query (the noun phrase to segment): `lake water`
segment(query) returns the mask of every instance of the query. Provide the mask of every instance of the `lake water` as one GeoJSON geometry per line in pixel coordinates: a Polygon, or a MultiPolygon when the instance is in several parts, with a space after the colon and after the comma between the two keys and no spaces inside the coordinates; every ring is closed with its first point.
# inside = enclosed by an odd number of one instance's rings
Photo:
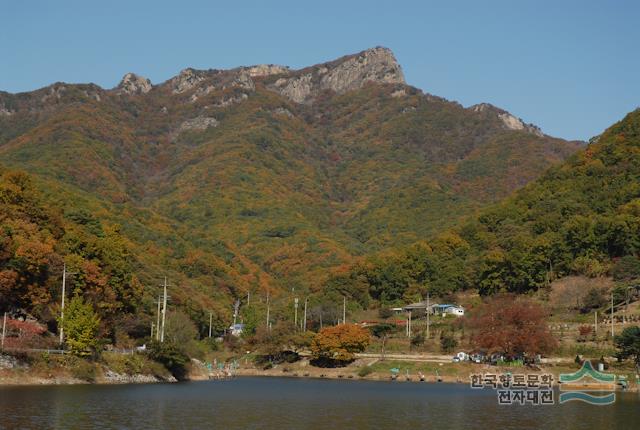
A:
{"type": "Polygon", "coordinates": [[[491,429],[640,429],[640,395],[636,393],[619,393],[615,405],[594,406],[578,402],[549,406],[498,406],[496,392],[492,390],[472,390],[467,385],[451,384],[330,380],[287,378],[247,378],[227,380],[170,384],[13,387],[0,387],[0,429],[209,429],[392,429],[396,430],[429,428],[491,429]]]}

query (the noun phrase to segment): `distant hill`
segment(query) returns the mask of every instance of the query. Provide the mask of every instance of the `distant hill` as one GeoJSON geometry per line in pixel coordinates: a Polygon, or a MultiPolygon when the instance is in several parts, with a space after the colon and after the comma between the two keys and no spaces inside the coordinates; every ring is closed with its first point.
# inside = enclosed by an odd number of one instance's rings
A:
{"type": "Polygon", "coordinates": [[[611,127],[586,147],[573,155],[563,163],[549,168],[543,175],[500,202],[479,210],[478,214],[439,234],[430,237],[428,241],[374,255],[332,279],[327,283],[365,303],[368,297],[386,302],[418,299],[428,291],[443,296],[460,289],[475,288],[485,295],[503,292],[530,293],[546,287],[555,279],[570,275],[583,275],[589,277],[612,276],[615,280],[637,282],[640,275],[640,111],[636,110],[611,127]]]}
{"type": "Polygon", "coordinates": [[[584,150],[577,153],[562,164],[551,168],[540,178],[518,191],[511,197],[482,213],[475,224],[469,225],[465,231],[470,241],[478,241],[481,251],[478,285],[486,294],[504,290],[523,292],[538,288],[552,278],[575,273],[590,276],[601,276],[615,271],[615,262],[623,256],[636,261],[640,253],[640,110],[636,110],[608,129],[584,150]]]}
{"type": "MultiPolygon", "coordinates": [[[[115,89],[104,89],[92,84],[57,83],[29,93],[0,93],[0,164],[28,172],[48,203],[57,205],[66,223],[81,213],[98,222],[117,226],[131,254],[131,270],[146,287],[142,303],[150,312],[159,281],[166,274],[176,287],[172,300],[189,308],[194,319],[205,321],[205,310],[251,293],[260,295],[292,288],[321,292],[335,273],[369,255],[431,237],[514,192],[577,151],[583,144],[545,136],[540,129],[494,106],[483,104],[467,108],[407,85],[402,70],[390,50],[378,47],[300,70],[274,65],[261,65],[225,70],[185,70],[159,85],[129,72],[115,89]]],[[[563,168],[554,168],[545,177],[559,174],[563,168]]],[[[531,193],[536,185],[519,193],[519,197],[531,193]]]]}

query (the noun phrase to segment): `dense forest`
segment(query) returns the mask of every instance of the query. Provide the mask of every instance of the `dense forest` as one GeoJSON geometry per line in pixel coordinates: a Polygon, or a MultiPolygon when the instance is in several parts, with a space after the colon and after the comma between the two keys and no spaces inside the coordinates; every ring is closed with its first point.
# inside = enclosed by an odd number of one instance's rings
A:
{"type": "Polygon", "coordinates": [[[499,203],[481,210],[479,214],[427,242],[377,255],[350,269],[347,274],[335,277],[328,284],[350,292],[355,297],[360,297],[363,304],[369,299],[391,302],[416,299],[424,296],[427,291],[440,295],[463,289],[477,289],[484,295],[506,292],[513,293],[529,293],[549,285],[554,279],[575,274],[591,277],[612,276],[620,281],[640,277],[640,110],[636,110],[608,129],[584,150],[574,155],[561,165],[552,167],[539,178],[499,203]]]}
{"type": "Polygon", "coordinates": [[[60,311],[60,282],[64,265],[69,275],[67,287],[70,294],[91,305],[101,320],[100,334],[102,338],[114,339],[116,327],[124,328],[134,335],[146,335],[146,322],[137,316],[143,293],[142,286],[132,271],[132,261],[127,240],[119,232],[117,226],[102,223],[87,212],[71,211],[65,214],[60,209],[47,204],[29,176],[20,172],[1,170],[0,178],[0,308],[5,311],[20,313],[27,312],[56,331],[57,317],[60,311]]]}

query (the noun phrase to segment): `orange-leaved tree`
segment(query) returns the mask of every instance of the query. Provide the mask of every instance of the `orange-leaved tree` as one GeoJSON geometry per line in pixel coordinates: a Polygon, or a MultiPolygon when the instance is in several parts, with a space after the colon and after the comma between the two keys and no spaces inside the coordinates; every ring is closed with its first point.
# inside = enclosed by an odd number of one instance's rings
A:
{"type": "Polygon", "coordinates": [[[525,355],[530,357],[539,354],[545,354],[550,352],[558,345],[547,325],[547,313],[543,307],[531,299],[515,295],[505,294],[488,299],[484,304],[478,307],[469,319],[469,325],[472,329],[472,342],[476,348],[483,349],[490,353],[499,353],[511,356],[525,355]]]}
{"type": "Polygon", "coordinates": [[[324,328],[316,334],[311,343],[311,351],[317,362],[328,364],[339,364],[351,361],[355,358],[355,353],[364,351],[370,341],[370,336],[367,330],[355,324],[343,324],[324,328]]]}

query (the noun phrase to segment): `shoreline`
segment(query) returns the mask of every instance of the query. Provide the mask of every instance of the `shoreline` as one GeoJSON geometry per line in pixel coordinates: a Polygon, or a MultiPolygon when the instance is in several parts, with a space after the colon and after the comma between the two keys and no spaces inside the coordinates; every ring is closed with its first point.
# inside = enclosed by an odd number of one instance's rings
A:
{"type": "MultiPolygon", "coordinates": [[[[236,378],[265,378],[308,379],[353,382],[380,382],[405,384],[455,384],[468,386],[470,382],[457,378],[426,378],[422,381],[418,378],[412,378],[408,380],[404,378],[393,379],[379,375],[361,377],[357,376],[349,377],[341,377],[333,375],[326,375],[322,376],[307,374],[291,374],[281,373],[279,374],[244,370],[230,377],[222,378],[205,378],[199,377],[182,380],[165,380],[153,377],[137,379],[135,375],[124,380],[113,381],[102,378],[100,380],[90,381],[67,377],[49,378],[34,377],[15,379],[0,378],[0,390],[12,387],[72,386],[85,385],[111,386],[118,385],[166,384],[230,380],[236,378]]],[[[617,385],[613,391],[620,393],[638,393],[640,390],[636,386],[623,390],[617,385]]],[[[553,387],[558,388],[559,384],[555,383],[553,387]]]]}
{"type": "MultiPolygon", "coordinates": [[[[209,371],[201,361],[193,359],[184,380],[179,382],[174,376],[143,373],[130,374],[120,373],[103,366],[92,379],[84,379],[74,376],[71,369],[62,367],[43,372],[27,367],[20,367],[8,369],[0,369],[0,388],[14,386],[77,385],[115,385],[190,382],[231,379],[235,377],[298,378],[336,380],[424,383],[471,384],[471,375],[478,374],[553,374],[553,385],[558,386],[559,374],[577,370],[565,366],[557,367],[553,365],[537,369],[494,366],[484,364],[452,363],[432,363],[388,360],[382,361],[369,358],[361,358],[344,367],[332,368],[323,368],[311,366],[308,360],[304,359],[297,362],[277,364],[268,369],[257,368],[246,362],[234,371],[232,376],[225,376],[209,371]],[[394,367],[401,369],[393,379],[390,370],[394,367]],[[424,375],[424,380],[420,380],[420,374],[424,375]]],[[[639,392],[639,385],[631,378],[629,386],[625,391],[616,385],[615,392],[639,392]]]]}

